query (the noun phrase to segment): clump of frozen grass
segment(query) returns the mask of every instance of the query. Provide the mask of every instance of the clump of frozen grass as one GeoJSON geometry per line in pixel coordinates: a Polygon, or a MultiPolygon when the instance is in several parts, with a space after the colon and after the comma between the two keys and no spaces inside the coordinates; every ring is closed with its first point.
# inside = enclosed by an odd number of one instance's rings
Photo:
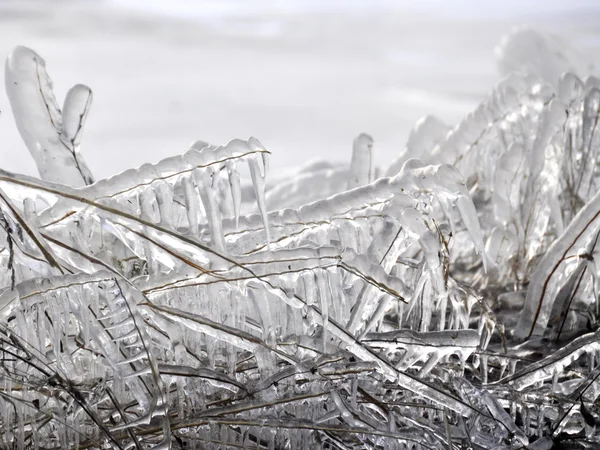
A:
{"type": "Polygon", "coordinates": [[[6,448],[441,448],[550,448],[554,445],[593,446],[600,442],[596,427],[600,390],[597,244],[600,228],[597,122],[600,112],[600,80],[580,77],[586,68],[563,43],[530,30],[517,30],[499,46],[502,70],[509,72],[485,101],[453,129],[432,116],[419,120],[399,158],[380,171],[372,167],[373,138],[363,133],[355,139],[348,168],[313,162],[288,178],[267,182],[269,152],[257,139],[233,140],[221,147],[198,141],[185,153],[95,182],[79,151],[83,126],[91,104],[91,89],[78,85],[70,91],[60,112],[43,61],[33,50],[17,47],[6,62],[6,86],[18,128],[37,164],[41,179],[0,171],[1,294],[0,299],[0,439],[6,448]],[[523,52],[542,55],[534,61],[523,52]]]}

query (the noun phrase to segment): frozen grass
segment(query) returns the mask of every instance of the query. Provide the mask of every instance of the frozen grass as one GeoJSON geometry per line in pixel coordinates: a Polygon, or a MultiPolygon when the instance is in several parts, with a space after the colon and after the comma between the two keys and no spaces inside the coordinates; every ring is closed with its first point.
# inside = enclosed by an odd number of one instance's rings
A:
{"type": "Polygon", "coordinates": [[[59,109],[43,59],[29,48],[17,47],[7,59],[5,81],[17,128],[38,167],[40,178],[0,171],[0,285],[0,425],[2,444],[8,448],[382,448],[588,448],[598,445],[600,318],[598,258],[600,79],[584,76],[591,66],[563,41],[528,29],[515,29],[497,48],[505,78],[474,111],[452,128],[431,115],[417,122],[405,148],[393,163],[375,169],[372,138],[364,133],[355,138],[349,165],[310,163],[267,184],[270,152],[257,138],[235,139],[220,146],[197,140],[186,153],[95,181],[78,147],[92,101],[91,89],[76,84],[59,109]]]}

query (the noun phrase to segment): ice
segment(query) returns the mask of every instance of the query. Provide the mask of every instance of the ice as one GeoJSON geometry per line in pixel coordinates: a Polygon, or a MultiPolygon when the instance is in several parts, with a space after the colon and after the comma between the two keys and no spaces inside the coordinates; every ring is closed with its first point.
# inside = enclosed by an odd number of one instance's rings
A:
{"type": "MultiPolygon", "coordinates": [[[[494,212],[497,220],[506,226],[518,216],[518,209],[520,205],[518,203],[520,187],[523,175],[519,168],[521,164],[524,164],[523,157],[523,148],[514,142],[498,159],[494,177],[493,193],[494,199],[494,212]]],[[[522,227],[522,223],[517,225],[522,227]]]]}
{"type": "Polygon", "coordinates": [[[227,165],[228,177],[229,182],[231,190],[231,194],[233,203],[234,214],[235,220],[235,225],[237,229],[239,223],[239,219],[241,204],[241,188],[239,174],[236,168],[234,163],[229,162],[227,165]]]}
{"type": "Polygon", "coordinates": [[[82,130],[91,106],[93,95],[91,89],[84,85],[78,84],[71,88],[67,94],[63,105],[62,118],[61,139],[65,145],[75,150],[79,148],[82,136],[82,130]]]}
{"type": "Polygon", "coordinates": [[[419,372],[423,375],[429,373],[440,360],[454,354],[460,356],[460,361],[464,361],[478,348],[480,337],[476,330],[462,330],[451,332],[445,331],[423,332],[415,332],[408,330],[401,330],[392,332],[380,333],[369,333],[364,336],[363,341],[376,348],[381,348],[391,355],[401,354],[401,349],[406,351],[396,364],[399,369],[406,370],[412,367],[421,360],[427,361],[419,372]]]}
{"type": "Polygon", "coordinates": [[[504,380],[511,384],[516,390],[521,390],[531,385],[553,377],[555,372],[562,373],[565,367],[566,367],[583,354],[587,354],[598,351],[599,347],[597,340],[598,334],[588,334],[578,338],[558,351],[554,354],[520,372],[504,380]]]}
{"type": "Polygon", "coordinates": [[[428,115],[418,120],[409,135],[405,148],[401,153],[391,164],[385,172],[386,176],[393,176],[397,174],[408,159],[414,158],[423,160],[427,158],[428,153],[432,151],[435,147],[443,141],[450,130],[450,127],[444,123],[438,117],[428,115]]]}
{"type": "Polygon", "coordinates": [[[6,60],[5,77],[6,88],[18,129],[36,163],[42,179],[73,186],[90,185],[93,181],[92,175],[79,153],[79,142],[81,138],[81,131],[91,103],[91,90],[83,85],[77,85],[70,90],[65,100],[65,112],[61,113],[53,93],[53,84],[46,71],[45,61],[31,49],[24,47],[16,47],[6,60]]]}
{"type": "Polygon", "coordinates": [[[558,290],[566,275],[559,268],[565,265],[565,259],[568,254],[576,255],[580,248],[585,248],[587,243],[591,240],[594,249],[597,241],[594,236],[598,228],[596,221],[600,195],[596,194],[592,200],[584,206],[558,239],[554,241],[533,275],[527,297],[516,334],[521,338],[527,337],[545,328],[558,290]]]}
{"type": "Polygon", "coordinates": [[[372,179],[373,163],[373,158],[372,154],[373,150],[373,138],[369,135],[365,133],[361,133],[353,142],[352,157],[347,188],[351,189],[370,183],[372,179]]]}
{"type": "MultiPolygon", "coordinates": [[[[267,210],[265,200],[265,175],[266,169],[262,157],[259,159],[255,157],[248,162],[255,194],[263,223],[265,231],[267,244],[271,242],[268,221],[267,210]]],[[[238,223],[238,219],[236,217],[236,224],[238,223]]]]}
{"type": "Polygon", "coordinates": [[[28,146],[52,145],[70,161],[60,170],[41,159],[42,180],[0,170],[0,343],[4,355],[0,369],[0,428],[4,447],[206,448],[457,448],[465,444],[483,448],[548,447],[552,439],[569,434],[597,444],[598,354],[598,210],[597,127],[600,81],[584,76],[579,63],[565,64],[571,53],[549,51],[528,70],[529,47],[514,44],[531,38],[533,49],[555,41],[529,32],[509,37],[502,46],[501,66],[511,71],[486,100],[453,129],[431,115],[418,122],[398,158],[385,168],[374,167],[372,136],[358,135],[344,165],[313,161],[294,171],[269,175],[269,151],[254,137],[213,145],[197,140],[183,153],[93,183],[78,164],[81,131],[91,104],[91,90],[79,84],[69,91],[61,114],[55,103],[43,61],[34,52],[20,47],[9,57],[7,80],[24,81],[23,89],[7,86],[19,127],[28,146]],[[575,71],[558,77],[562,66],[575,71]]]}
{"type": "Polygon", "coordinates": [[[501,73],[508,75],[515,72],[533,74],[544,78],[551,83],[557,83],[561,75],[566,72],[573,72],[581,76],[587,75],[591,68],[585,58],[560,37],[545,34],[526,26],[515,28],[505,36],[495,50],[498,56],[498,63],[501,73]],[[530,57],[536,55],[535,59],[530,57]]]}

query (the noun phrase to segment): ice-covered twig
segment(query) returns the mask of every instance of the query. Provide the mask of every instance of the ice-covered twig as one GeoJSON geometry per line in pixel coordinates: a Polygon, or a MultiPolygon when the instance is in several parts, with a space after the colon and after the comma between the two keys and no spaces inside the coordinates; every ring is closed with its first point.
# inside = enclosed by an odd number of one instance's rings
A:
{"type": "Polygon", "coordinates": [[[79,146],[81,139],[81,133],[91,105],[92,97],[91,89],[83,85],[75,85],[67,94],[62,112],[57,105],[52,88],[52,82],[47,73],[44,60],[31,49],[19,46],[15,48],[7,58],[5,70],[6,89],[18,129],[30,152],[34,158],[42,179],[75,187],[92,184],[93,178],[90,171],[79,153],[79,146]]]}

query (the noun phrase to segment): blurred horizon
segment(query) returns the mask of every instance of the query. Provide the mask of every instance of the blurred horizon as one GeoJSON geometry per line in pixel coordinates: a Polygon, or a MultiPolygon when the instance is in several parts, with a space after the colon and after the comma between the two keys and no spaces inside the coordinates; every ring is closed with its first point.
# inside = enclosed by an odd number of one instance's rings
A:
{"type": "Polygon", "coordinates": [[[165,14],[169,16],[195,19],[245,15],[258,15],[267,13],[294,14],[310,12],[324,12],[365,13],[391,10],[418,13],[430,13],[440,15],[470,17],[519,17],[551,15],[557,13],[599,10],[600,4],[595,0],[573,0],[567,3],[562,0],[531,0],[525,2],[521,0],[505,0],[501,2],[483,2],[479,0],[421,0],[417,2],[409,0],[278,0],[172,0],[168,3],[160,0],[104,0],[117,7],[132,8],[145,12],[165,14]]]}
{"type": "MultiPolygon", "coordinates": [[[[97,179],[185,151],[198,138],[216,144],[254,135],[273,153],[272,166],[276,169],[297,166],[315,157],[348,164],[353,138],[363,131],[374,136],[376,164],[385,166],[400,152],[414,123],[425,114],[433,114],[452,126],[482,101],[499,79],[493,48],[516,25],[528,25],[564,38],[595,64],[600,44],[600,2],[579,0],[572,2],[491,2],[430,0],[419,2],[381,0],[365,1],[319,0],[191,1],[179,0],[167,3],[154,0],[64,0],[55,2],[4,0],[0,2],[0,50],[4,58],[17,44],[31,47],[45,59],[48,72],[54,83],[58,104],[62,104],[66,91],[75,83],[88,84],[94,92],[94,101],[83,135],[81,151],[97,179]]],[[[16,130],[4,89],[0,93],[1,168],[35,176],[36,168],[16,130]]]]}

